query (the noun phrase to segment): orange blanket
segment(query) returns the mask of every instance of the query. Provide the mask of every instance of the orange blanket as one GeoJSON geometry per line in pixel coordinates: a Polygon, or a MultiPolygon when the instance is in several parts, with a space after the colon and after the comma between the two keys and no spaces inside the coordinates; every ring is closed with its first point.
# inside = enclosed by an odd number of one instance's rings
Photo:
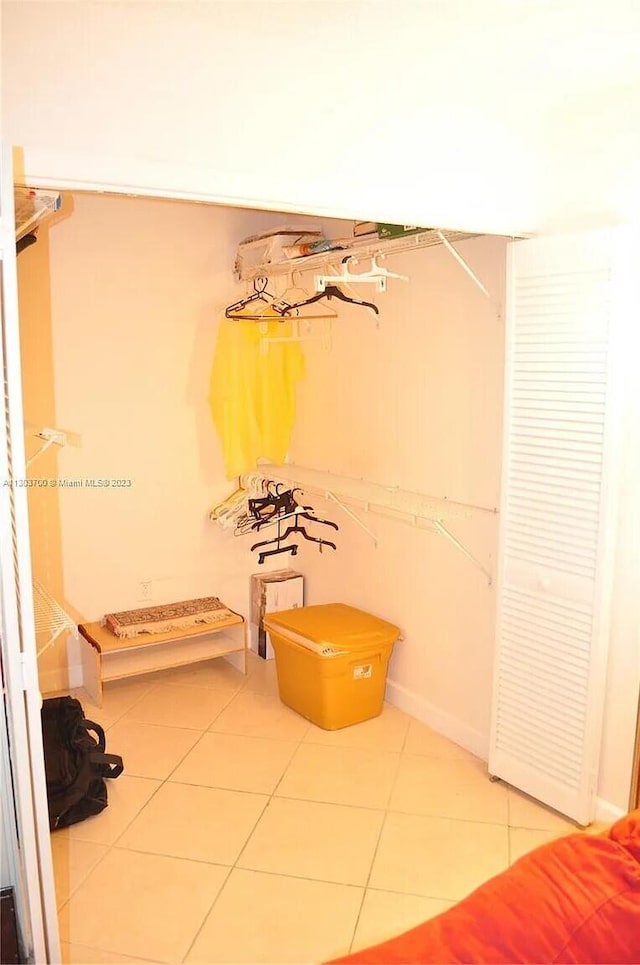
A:
{"type": "Polygon", "coordinates": [[[640,810],[636,810],[615,824],[607,833],[600,835],[575,834],[544,845],[517,861],[511,868],[490,880],[454,907],[435,918],[382,944],[334,961],[354,965],[394,965],[398,963],[475,963],[588,963],[637,965],[640,961],[640,810]]]}

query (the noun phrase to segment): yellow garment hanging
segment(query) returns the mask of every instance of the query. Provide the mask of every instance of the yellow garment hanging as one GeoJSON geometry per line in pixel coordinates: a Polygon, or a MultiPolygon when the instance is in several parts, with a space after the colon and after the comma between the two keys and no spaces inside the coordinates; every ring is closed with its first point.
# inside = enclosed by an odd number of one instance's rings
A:
{"type": "Polygon", "coordinates": [[[214,356],[209,397],[212,416],[221,442],[227,478],[233,478],[255,469],[257,460],[261,458],[278,463],[283,462],[287,454],[294,420],[296,384],[303,375],[303,354],[298,342],[269,342],[266,352],[259,341],[265,337],[284,337],[292,335],[291,321],[256,321],[221,319],[214,356]]]}

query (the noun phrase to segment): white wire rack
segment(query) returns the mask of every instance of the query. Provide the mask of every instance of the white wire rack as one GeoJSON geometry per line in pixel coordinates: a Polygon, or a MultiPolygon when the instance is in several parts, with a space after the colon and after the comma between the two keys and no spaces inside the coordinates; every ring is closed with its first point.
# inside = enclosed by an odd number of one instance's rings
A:
{"type": "Polygon", "coordinates": [[[38,646],[38,657],[53,645],[60,635],[66,632],[71,632],[77,639],[78,633],[75,622],[40,583],[33,581],[33,595],[35,628],[38,646]],[[46,642],[41,645],[39,640],[46,636],[46,642]]]}
{"type": "Polygon", "coordinates": [[[42,219],[60,209],[61,205],[61,196],[58,192],[14,186],[14,195],[16,231],[16,240],[19,240],[33,229],[42,219]]]}
{"type": "Polygon", "coordinates": [[[252,280],[264,276],[271,277],[322,268],[328,265],[339,263],[346,257],[369,258],[379,255],[388,255],[411,250],[475,238],[478,234],[436,229],[430,229],[423,232],[395,238],[383,238],[360,241],[356,239],[346,248],[333,250],[276,263],[263,264],[252,268],[245,268],[236,272],[240,280],[252,280]]]}
{"type": "Polygon", "coordinates": [[[444,524],[450,520],[470,517],[475,513],[497,515],[497,508],[451,500],[389,486],[289,464],[283,465],[261,464],[256,471],[265,478],[299,488],[304,492],[317,495],[335,503],[361,528],[377,543],[377,536],[350,507],[382,515],[420,527],[430,528],[444,537],[480,569],[492,584],[492,574],[444,524]]]}

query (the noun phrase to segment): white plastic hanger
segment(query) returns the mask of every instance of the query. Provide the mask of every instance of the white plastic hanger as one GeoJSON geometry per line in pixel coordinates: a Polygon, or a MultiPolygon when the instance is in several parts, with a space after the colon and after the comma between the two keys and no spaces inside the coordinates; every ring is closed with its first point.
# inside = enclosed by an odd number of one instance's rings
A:
{"type": "Polygon", "coordinates": [[[380,292],[386,291],[387,279],[392,278],[408,281],[408,276],[392,272],[379,265],[377,261],[378,256],[372,256],[369,271],[355,273],[349,272],[349,262],[357,263],[357,256],[351,256],[343,259],[341,272],[328,275],[316,275],[314,279],[316,292],[324,291],[327,285],[362,283],[372,283],[376,285],[376,290],[380,292]]]}

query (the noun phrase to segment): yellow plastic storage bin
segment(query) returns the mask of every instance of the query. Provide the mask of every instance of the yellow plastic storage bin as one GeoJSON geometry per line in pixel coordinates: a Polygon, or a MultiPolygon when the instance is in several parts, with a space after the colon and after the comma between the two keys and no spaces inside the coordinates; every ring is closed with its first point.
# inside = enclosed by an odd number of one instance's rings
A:
{"type": "Polygon", "coordinates": [[[264,624],[270,635],[275,654],[279,691],[282,702],[323,729],[332,730],[342,728],[378,716],[382,711],[388,663],[394,644],[400,632],[396,626],[358,609],[339,603],[302,607],[265,615],[264,624]]]}

